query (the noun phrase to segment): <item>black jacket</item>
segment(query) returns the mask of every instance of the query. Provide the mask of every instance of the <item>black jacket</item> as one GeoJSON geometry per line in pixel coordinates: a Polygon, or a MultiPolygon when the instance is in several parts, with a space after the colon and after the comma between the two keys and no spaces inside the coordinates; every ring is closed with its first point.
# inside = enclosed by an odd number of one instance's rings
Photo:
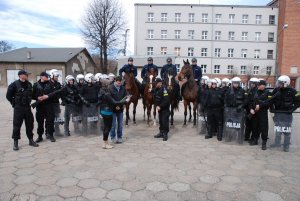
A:
{"type": "Polygon", "coordinates": [[[98,103],[100,107],[100,111],[113,112],[114,108],[116,105],[125,104],[126,102],[125,100],[121,101],[116,101],[112,96],[109,89],[105,87],[104,87],[102,88],[101,88],[98,94],[98,103]]]}
{"type": "Polygon", "coordinates": [[[224,94],[222,90],[217,88],[211,88],[207,90],[207,94],[204,103],[204,107],[207,108],[214,109],[218,109],[223,108],[224,104],[224,94]]]}
{"type": "MultiPolygon", "coordinates": [[[[33,99],[37,101],[39,96],[47,95],[53,92],[54,92],[54,87],[51,81],[40,82],[42,81],[40,80],[35,83],[34,83],[33,87],[33,91],[32,98],[33,99]]],[[[53,103],[52,102],[52,96],[46,100],[42,101],[42,103],[38,105],[53,103]]]]}
{"type": "MultiPolygon", "coordinates": [[[[124,86],[120,86],[119,92],[118,89],[113,85],[115,84],[113,84],[109,86],[109,92],[111,93],[111,97],[115,100],[117,101],[121,101],[125,97],[127,96],[127,92],[124,86]]],[[[116,104],[113,110],[113,112],[122,112],[123,110],[123,104],[116,104]]]]}
{"type": "Polygon", "coordinates": [[[247,104],[247,99],[245,91],[240,87],[236,88],[232,87],[226,92],[225,97],[225,106],[228,107],[232,107],[245,108],[247,104]]]}
{"type": "Polygon", "coordinates": [[[81,95],[80,95],[78,90],[76,86],[74,85],[72,85],[66,84],[64,88],[61,93],[62,104],[74,104],[78,105],[81,104],[81,95]]]}
{"type": "Polygon", "coordinates": [[[82,88],[81,93],[82,97],[89,103],[97,103],[98,101],[98,95],[100,88],[98,84],[94,84],[88,85],[90,84],[85,84],[82,88]]]}
{"type": "Polygon", "coordinates": [[[16,82],[11,83],[8,87],[6,95],[7,100],[10,102],[13,107],[18,106],[30,106],[31,101],[32,97],[32,84],[28,81],[23,82],[19,80],[14,81],[16,82]]]}
{"type": "Polygon", "coordinates": [[[289,87],[287,88],[275,88],[272,93],[272,100],[273,98],[272,104],[272,108],[276,110],[287,111],[295,110],[300,107],[300,94],[294,89],[289,87]]]}
{"type": "MultiPolygon", "coordinates": [[[[53,85],[54,91],[61,89],[62,86],[61,85],[58,81],[53,80],[51,81],[53,85]]],[[[61,93],[58,93],[54,95],[51,100],[52,100],[53,103],[59,103],[59,100],[61,96],[61,93]]]]}
{"type": "Polygon", "coordinates": [[[160,111],[163,111],[168,110],[169,112],[170,104],[170,98],[169,96],[166,88],[162,86],[160,89],[156,89],[155,94],[155,102],[156,106],[159,106],[160,107],[160,111]]]}
{"type": "Polygon", "coordinates": [[[271,98],[271,93],[266,89],[264,90],[256,90],[255,95],[254,93],[253,98],[249,99],[249,105],[250,109],[255,109],[256,105],[259,105],[260,109],[260,111],[264,110],[268,110],[271,104],[272,103],[268,100],[271,98]]]}

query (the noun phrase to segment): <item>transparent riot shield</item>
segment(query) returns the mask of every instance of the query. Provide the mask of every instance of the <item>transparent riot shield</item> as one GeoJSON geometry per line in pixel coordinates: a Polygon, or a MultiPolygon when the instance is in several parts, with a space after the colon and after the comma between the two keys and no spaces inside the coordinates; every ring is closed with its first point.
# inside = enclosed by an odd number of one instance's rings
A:
{"type": "Polygon", "coordinates": [[[284,136],[283,144],[283,148],[288,149],[291,142],[292,124],[293,118],[292,113],[276,113],[276,111],[273,118],[274,122],[274,136],[275,134],[274,144],[270,145],[273,147],[280,147],[282,143],[281,140],[282,136],[284,136]]]}
{"type": "Polygon", "coordinates": [[[224,112],[224,125],[223,134],[225,142],[236,142],[239,144],[243,144],[244,138],[244,130],[245,124],[244,126],[245,120],[245,113],[243,110],[239,112],[238,113],[237,108],[231,107],[225,107],[224,112]]]}
{"type": "Polygon", "coordinates": [[[198,104],[198,124],[197,129],[200,135],[206,135],[207,133],[207,116],[205,112],[204,111],[204,110],[200,104],[198,104]]]}
{"type": "Polygon", "coordinates": [[[65,121],[64,114],[61,113],[61,111],[60,104],[58,103],[53,103],[53,107],[55,116],[54,122],[55,130],[55,134],[57,135],[61,134],[60,129],[60,125],[63,125],[65,121]]]}
{"type": "Polygon", "coordinates": [[[81,105],[76,105],[74,109],[74,112],[72,116],[72,122],[74,126],[74,130],[75,132],[79,132],[80,131],[79,127],[81,123],[83,120],[82,110],[83,106],[81,105]]]}
{"type": "Polygon", "coordinates": [[[83,133],[87,133],[88,130],[94,133],[98,133],[97,126],[99,120],[99,116],[97,104],[95,103],[91,103],[88,108],[86,105],[83,105],[82,111],[83,113],[83,133]]]}

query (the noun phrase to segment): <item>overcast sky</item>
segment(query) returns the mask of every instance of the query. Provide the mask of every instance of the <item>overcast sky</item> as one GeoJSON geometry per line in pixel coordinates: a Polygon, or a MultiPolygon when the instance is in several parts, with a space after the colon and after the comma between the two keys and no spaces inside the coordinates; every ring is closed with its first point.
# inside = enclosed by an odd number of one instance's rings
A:
{"type": "MultiPolygon", "coordinates": [[[[90,0],[0,0],[0,40],[7,40],[14,44],[15,48],[26,47],[81,47],[83,46],[88,48],[88,45],[84,43],[80,34],[81,20],[86,7],[90,0]]],[[[271,0],[183,0],[120,0],[120,1],[124,8],[127,18],[129,31],[128,52],[133,52],[134,10],[134,3],[173,3],[198,4],[199,2],[202,4],[216,4],[247,5],[265,5],[271,0]]]]}

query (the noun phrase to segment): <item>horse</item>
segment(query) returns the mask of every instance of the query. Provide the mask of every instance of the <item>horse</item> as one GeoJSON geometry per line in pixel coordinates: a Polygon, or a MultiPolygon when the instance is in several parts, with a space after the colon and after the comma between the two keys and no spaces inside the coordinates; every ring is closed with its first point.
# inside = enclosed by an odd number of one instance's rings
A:
{"type": "Polygon", "coordinates": [[[167,72],[167,76],[164,81],[164,84],[167,89],[170,98],[171,104],[171,112],[170,116],[171,118],[170,124],[173,129],[174,126],[174,110],[179,110],[179,102],[176,96],[175,90],[179,90],[180,89],[175,89],[175,82],[176,82],[175,78],[172,74],[172,70],[171,69],[167,72]]]}
{"type": "Polygon", "coordinates": [[[147,108],[147,123],[149,127],[150,125],[150,121],[152,106],[154,107],[153,115],[154,117],[154,126],[156,126],[156,115],[155,102],[155,98],[152,92],[155,86],[155,77],[157,76],[153,68],[148,72],[147,73],[147,77],[146,75],[147,80],[146,84],[144,88],[143,95],[144,120],[145,122],[145,112],[147,108]]]}
{"type": "Polygon", "coordinates": [[[189,104],[192,103],[193,105],[193,117],[194,115],[193,123],[193,127],[197,126],[196,125],[196,115],[198,103],[198,89],[199,87],[194,79],[192,67],[191,67],[189,62],[187,58],[187,62],[183,60],[184,66],[182,67],[180,72],[178,76],[178,80],[181,81],[184,79],[188,79],[187,80],[185,84],[185,88],[182,90],[182,94],[184,101],[184,122],[183,126],[187,126],[186,125],[187,107],[191,105],[189,104]]]}
{"type": "Polygon", "coordinates": [[[125,124],[127,128],[128,126],[128,120],[130,119],[129,114],[130,104],[133,103],[133,123],[136,124],[136,118],[135,120],[136,113],[136,109],[138,102],[139,96],[140,94],[139,89],[136,83],[135,82],[135,78],[133,73],[131,72],[125,72],[124,76],[125,88],[127,92],[131,95],[132,95],[129,102],[127,103],[126,104],[126,119],[125,124]]]}

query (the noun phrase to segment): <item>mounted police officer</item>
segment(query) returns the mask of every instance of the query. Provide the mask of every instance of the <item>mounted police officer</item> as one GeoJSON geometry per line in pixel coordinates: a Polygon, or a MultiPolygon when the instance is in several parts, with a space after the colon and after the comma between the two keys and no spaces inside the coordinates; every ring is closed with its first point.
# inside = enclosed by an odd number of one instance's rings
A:
{"type": "Polygon", "coordinates": [[[147,73],[151,71],[151,70],[155,70],[154,71],[157,77],[158,73],[158,68],[157,66],[153,64],[153,59],[154,58],[150,57],[147,59],[148,63],[149,64],[144,65],[142,70],[141,73],[141,78],[143,79],[142,84],[141,93],[143,97],[143,95],[145,86],[147,82],[147,73]]]}
{"type": "Polygon", "coordinates": [[[123,73],[128,72],[134,73],[132,74],[134,75],[136,84],[140,92],[141,90],[141,83],[136,79],[137,73],[137,67],[133,65],[133,59],[134,58],[130,57],[128,59],[128,64],[124,65],[119,71],[119,76],[123,76],[123,73]]]}
{"type": "Polygon", "coordinates": [[[161,79],[160,78],[156,78],[155,83],[156,81],[155,98],[155,105],[157,106],[156,108],[159,114],[159,133],[153,137],[158,138],[163,138],[163,141],[167,141],[168,139],[169,126],[170,106],[170,99],[167,90],[163,85],[163,83],[161,79]]]}
{"type": "Polygon", "coordinates": [[[271,107],[274,113],[275,135],[275,142],[270,147],[281,147],[281,135],[284,134],[284,139],[283,150],[288,153],[289,149],[291,134],[291,130],[293,118],[292,113],[295,110],[300,107],[300,94],[294,89],[290,87],[290,79],[287,75],[283,75],[278,78],[277,84],[277,88],[274,89],[272,93],[273,99],[271,107]]]}
{"type": "Polygon", "coordinates": [[[26,133],[29,140],[29,145],[34,147],[38,147],[38,144],[34,142],[33,137],[34,120],[30,105],[32,97],[32,84],[28,80],[28,72],[24,70],[20,70],[18,73],[19,79],[10,84],[7,91],[6,96],[7,99],[11,104],[14,109],[13,118],[13,128],[12,139],[14,139],[14,143],[13,150],[19,150],[18,141],[21,137],[20,135],[20,131],[23,121],[25,121],[26,133]]]}
{"type": "Polygon", "coordinates": [[[45,72],[40,73],[40,78],[33,86],[33,99],[37,101],[42,101],[41,103],[37,105],[36,110],[36,120],[38,124],[37,132],[38,136],[37,140],[35,141],[38,143],[44,140],[43,139],[42,135],[44,134],[44,121],[47,121],[45,122],[46,128],[47,133],[48,131],[49,138],[51,142],[55,142],[56,141],[53,135],[54,131],[54,124],[55,114],[52,100],[53,96],[51,98],[47,95],[55,91],[53,84],[49,79],[50,75],[45,72]]]}
{"type": "MultiPolygon", "coordinates": [[[[167,78],[169,73],[171,73],[174,78],[177,76],[177,70],[176,66],[172,64],[172,58],[168,57],[166,61],[167,61],[167,64],[164,65],[161,70],[160,75],[160,76],[163,81],[167,78]]],[[[180,87],[177,81],[175,82],[174,83],[174,89],[177,99],[177,100],[181,100],[180,91],[180,87]]]]}

